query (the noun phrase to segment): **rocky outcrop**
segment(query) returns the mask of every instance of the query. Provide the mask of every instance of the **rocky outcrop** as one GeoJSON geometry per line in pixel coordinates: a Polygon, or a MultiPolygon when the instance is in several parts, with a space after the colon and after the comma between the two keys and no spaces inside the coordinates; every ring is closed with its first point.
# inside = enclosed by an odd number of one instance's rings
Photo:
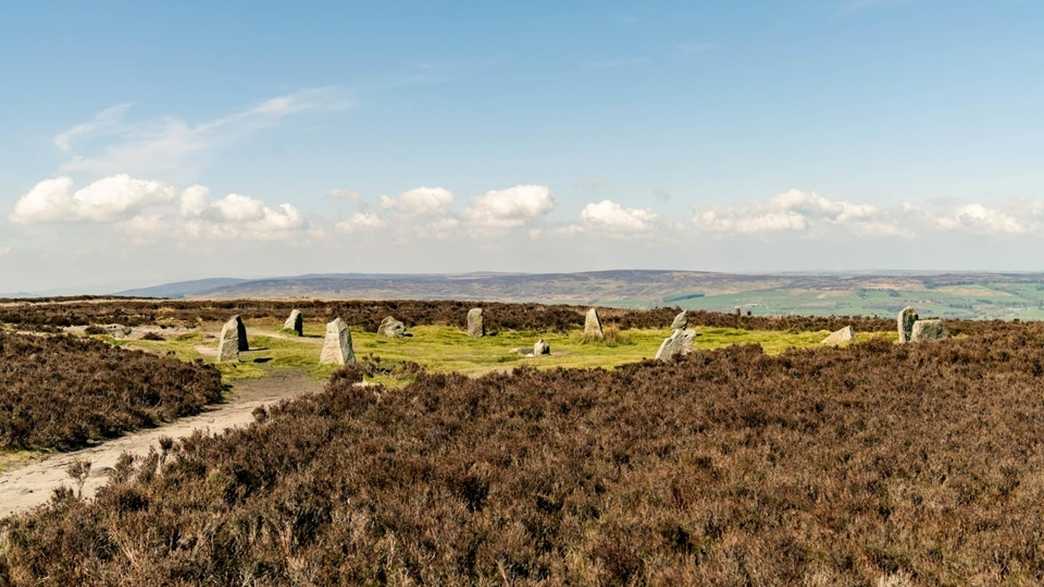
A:
{"type": "Polygon", "coordinates": [[[483,312],[482,308],[473,308],[467,312],[467,334],[471,337],[481,337],[485,335],[483,312]]]}
{"type": "Polygon", "coordinates": [[[848,326],[832,333],[821,342],[822,345],[831,346],[841,346],[846,345],[854,341],[855,336],[854,329],[850,326],[848,326]]]}
{"type": "Polygon", "coordinates": [[[249,350],[245,326],[239,315],[235,315],[224,324],[218,339],[217,358],[218,362],[223,362],[238,361],[240,351],[249,350]]]}
{"type": "Polygon", "coordinates": [[[347,365],[355,362],[351,336],[348,326],[341,318],[337,318],[327,324],[324,343],[320,355],[320,364],[347,365]]]}
{"type": "Polygon", "coordinates": [[[298,336],[303,336],[303,315],[299,309],[293,309],[284,324],[283,329],[289,332],[293,332],[298,336]]]}
{"type": "Polygon", "coordinates": [[[584,337],[587,338],[595,338],[600,339],[604,338],[604,333],[597,309],[592,307],[588,311],[585,318],[584,337]]]}
{"type": "Polygon", "coordinates": [[[408,335],[405,324],[391,316],[388,316],[383,319],[378,328],[377,334],[384,336],[394,338],[407,336],[408,335]]]}

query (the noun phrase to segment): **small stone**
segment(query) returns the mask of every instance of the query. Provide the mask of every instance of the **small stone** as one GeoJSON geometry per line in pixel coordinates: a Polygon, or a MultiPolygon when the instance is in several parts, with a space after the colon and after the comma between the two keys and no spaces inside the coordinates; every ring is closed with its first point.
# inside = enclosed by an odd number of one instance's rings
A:
{"type": "Polygon", "coordinates": [[[299,309],[293,309],[283,326],[284,330],[296,333],[297,336],[303,336],[303,315],[299,309]]]}
{"type": "Polygon", "coordinates": [[[851,343],[855,338],[854,329],[850,326],[846,326],[846,327],[832,333],[821,342],[822,345],[831,346],[842,346],[851,343]]]}
{"type": "Polygon", "coordinates": [[[597,309],[592,307],[587,311],[585,319],[584,336],[588,338],[595,338],[600,339],[604,338],[602,326],[597,309]]]}
{"type": "Polygon", "coordinates": [[[405,324],[391,316],[388,316],[383,319],[378,328],[377,334],[393,338],[407,336],[407,333],[405,324]]]}
{"type": "Polygon", "coordinates": [[[348,325],[340,318],[336,319],[327,324],[325,337],[319,360],[320,364],[347,365],[355,362],[351,336],[348,325]]]}
{"type": "Polygon", "coordinates": [[[948,333],[942,320],[936,319],[928,319],[926,320],[918,320],[914,323],[911,331],[910,342],[936,341],[948,338],[948,333]]]}
{"type": "Polygon", "coordinates": [[[663,361],[671,361],[675,356],[688,354],[692,349],[692,341],[696,335],[695,331],[691,329],[685,330],[678,329],[673,331],[671,335],[664,340],[658,350],[655,356],[656,360],[663,361]]]}
{"type": "Polygon", "coordinates": [[[550,355],[551,353],[551,348],[548,342],[541,339],[534,344],[533,351],[533,356],[550,355]]]}
{"type": "Polygon", "coordinates": [[[682,310],[674,319],[671,326],[671,331],[678,330],[684,330],[688,325],[688,320],[687,311],[682,310]]]}
{"type": "Polygon", "coordinates": [[[218,341],[218,362],[238,361],[239,357],[239,352],[249,350],[245,326],[239,315],[235,315],[226,322],[223,326],[218,341]]]}
{"type": "Polygon", "coordinates": [[[471,337],[481,337],[485,335],[483,312],[482,308],[473,308],[467,312],[467,334],[471,337]]]}
{"type": "Polygon", "coordinates": [[[918,320],[919,317],[916,310],[911,307],[904,307],[899,313],[897,319],[897,326],[899,337],[899,342],[902,343],[910,342],[914,323],[918,320]]]}

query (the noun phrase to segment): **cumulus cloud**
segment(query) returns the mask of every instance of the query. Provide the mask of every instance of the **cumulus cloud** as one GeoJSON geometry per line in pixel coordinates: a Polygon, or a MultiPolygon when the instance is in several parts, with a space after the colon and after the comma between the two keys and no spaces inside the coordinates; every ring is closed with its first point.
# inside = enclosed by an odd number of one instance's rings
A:
{"type": "Polygon", "coordinates": [[[231,193],[220,199],[207,205],[197,217],[186,221],[184,225],[185,232],[191,237],[223,240],[234,239],[269,240],[282,240],[297,236],[309,226],[296,207],[287,203],[272,207],[257,199],[239,194],[231,193]]]}
{"type": "Polygon", "coordinates": [[[170,202],[175,198],[174,188],[163,183],[136,179],[123,174],[98,180],[74,192],[72,178],[62,177],[41,181],[17,201],[9,219],[13,222],[23,224],[84,221],[103,222],[114,222],[132,217],[140,210],[148,206],[170,202]]]}
{"type": "Polygon", "coordinates": [[[881,234],[891,232],[895,227],[883,219],[882,211],[872,205],[830,199],[814,193],[792,189],[774,196],[770,201],[739,206],[697,210],[693,221],[707,232],[745,234],[782,232],[805,232],[820,223],[831,225],[845,225],[867,234],[881,234]]]}
{"type": "Polygon", "coordinates": [[[376,214],[371,212],[356,212],[350,217],[337,223],[336,227],[340,232],[351,233],[371,231],[383,228],[386,224],[385,220],[376,214]]]}
{"type": "Polygon", "coordinates": [[[489,191],[476,199],[464,214],[472,225],[481,228],[514,228],[524,226],[545,215],[554,208],[555,202],[549,187],[538,185],[519,185],[506,189],[489,191]]]}
{"type": "Polygon", "coordinates": [[[1005,212],[979,204],[967,204],[959,207],[951,213],[940,217],[936,219],[936,225],[943,230],[999,234],[1021,234],[1027,232],[1027,227],[1024,223],[1014,216],[1005,212]]]}
{"type": "Polygon", "coordinates": [[[405,214],[417,216],[432,216],[447,213],[454,202],[454,194],[448,190],[440,187],[419,187],[402,193],[398,197],[386,196],[381,196],[380,201],[383,208],[397,211],[405,214]]]}
{"type": "Polygon", "coordinates": [[[182,192],[180,200],[180,212],[183,217],[197,217],[203,214],[207,210],[209,195],[209,188],[197,184],[187,188],[182,192]]]}
{"type": "Polygon", "coordinates": [[[627,208],[616,202],[609,200],[603,200],[599,202],[587,204],[581,211],[581,222],[579,229],[585,231],[596,231],[612,233],[628,233],[632,234],[646,232],[653,228],[657,215],[652,210],[637,208],[627,208]]]}

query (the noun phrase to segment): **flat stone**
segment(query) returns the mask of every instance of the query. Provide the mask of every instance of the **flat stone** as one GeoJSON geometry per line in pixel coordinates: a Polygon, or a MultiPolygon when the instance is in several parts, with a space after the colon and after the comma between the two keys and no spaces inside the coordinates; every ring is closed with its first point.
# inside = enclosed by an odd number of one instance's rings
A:
{"type": "Polygon", "coordinates": [[[283,330],[295,332],[297,336],[303,336],[303,315],[299,309],[293,309],[283,326],[283,330]]]}
{"type": "Polygon", "coordinates": [[[587,311],[585,319],[584,336],[590,338],[604,338],[604,335],[602,326],[597,309],[592,307],[587,311]]]}
{"type": "Polygon", "coordinates": [[[846,345],[854,341],[855,336],[854,329],[850,326],[846,326],[846,327],[832,333],[820,343],[827,346],[841,346],[846,345]]]}
{"type": "Polygon", "coordinates": [[[678,330],[684,330],[688,325],[688,318],[687,311],[682,310],[674,319],[671,326],[671,331],[678,330]]]}
{"type": "Polygon", "coordinates": [[[902,343],[910,342],[914,323],[919,319],[918,315],[916,310],[912,307],[904,307],[899,313],[897,319],[897,326],[899,337],[899,342],[902,343]]]}
{"type": "Polygon", "coordinates": [[[473,337],[481,337],[485,335],[483,311],[481,308],[473,308],[467,312],[467,335],[473,337]]]}
{"type": "Polygon", "coordinates": [[[695,331],[691,329],[685,330],[678,329],[673,331],[671,335],[662,342],[654,358],[660,361],[670,361],[676,356],[688,354],[692,349],[692,342],[696,335],[695,331]]]}
{"type": "Polygon", "coordinates": [[[927,319],[925,320],[917,320],[913,325],[911,333],[910,342],[936,341],[948,338],[948,333],[942,320],[938,319],[927,319]]]}
{"type": "Polygon", "coordinates": [[[378,328],[377,334],[393,338],[406,336],[407,333],[405,324],[391,316],[387,316],[382,321],[378,328]]]}
{"type": "Polygon", "coordinates": [[[239,315],[235,315],[224,324],[218,338],[217,361],[222,362],[237,361],[239,358],[239,352],[249,350],[245,326],[239,315]]]}
{"type": "Polygon", "coordinates": [[[348,325],[340,318],[336,319],[327,324],[324,342],[320,355],[320,364],[346,365],[355,363],[355,356],[353,351],[351,335],[348,325]]]}

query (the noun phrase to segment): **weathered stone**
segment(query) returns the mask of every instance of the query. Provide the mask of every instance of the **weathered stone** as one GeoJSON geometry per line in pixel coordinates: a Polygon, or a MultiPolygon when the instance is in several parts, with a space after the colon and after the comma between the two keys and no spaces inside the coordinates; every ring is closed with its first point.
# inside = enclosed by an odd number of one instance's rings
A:
{"type": "Polygon", "coordinates": [[[303,315],[299,309],[293,309],[283,326],[283,330],[295,332],[297,336],[303,336],[303,315]]]}
{"type": "Polygon", "coordinates": [[[393,338],[398,337],[402,337],[407,335],[406,327],[404,323],[391,316],[387,316],[382,321],[378,328],[377,334],[393,338]]]}
{"type": "Polygon", "coordinates": [[[231,317],[223,326],[218,341],[218,346],[217,353],[219,362],[235,361],[239,359],[239,352],[249,350],[245,326],[242,321],[239,315],[231,317]]]}
{"type": "Polygon", "coordinates": [[[688,325],[688,320],[687,311],[683,311],[676,316],[673,321],[671,327],[671,331],[678,330],[684,330],[688,325]]]}
{"type": "Polygon", "coordinates": [[[671,335],[665,339],[659,348],[655,356],[656,360],[665,361],[670,361],[676,356],[688,354],[692,349],[692,342],[696,334],[694,330],[690,329],[686,330],[679,329],[673,331],[671,335]]]}
{"type": "Polygon", "coordinates": [[[551,348],[549,344],[541,338],[534,344],[533,351],[533,356],[547,355],[551,355],[551,348]]]}
{"type": "Polygon", "coordinates": [[[899,313],[897,319],[897,326],[899,337],[899,342],[904,343],[909,342],[911,338],[913,326],[919,317],[915,309],[911,307],[904,307],[899,313]]]}
{"type": "Polygon", "coordinates": [[[320,356],[320,364],[344,365],[354,363],[355,359],[352,344],[352,340],[348,325],[339,317],[326,325],[325,339],[320,356]]]}
{"type": "Polygon", "coordinates": [[[603,328],[599,317],[597,309],[592,307],[587,313],[585,319],[584,336],[590,338],[596,338],[600,339],[604,338],[603,328]]]}
{"type": "Polygon", "coordinates": [[[481,337],[485,335],[483,312],[482,308],[473,308],[467,312],[467,335],[473,337],[481,337]]]}
{"type": "Polygon", "coordinates": [[[846,327],[832,333],[823,340],[821,344],[829,346],[841,346],[849,344],[853,341],[855,336],[854,329],[850,326],[846,326],[846,327]]]}
{"type": "Polygon", "coordinates": [[[933,341],[942,340],[948,337],[948,333],[942,320],[936,319],[929,319],[925,320],[917,320],[913,325],[911,332],[910,341],[912,342],[933,341]]]}

